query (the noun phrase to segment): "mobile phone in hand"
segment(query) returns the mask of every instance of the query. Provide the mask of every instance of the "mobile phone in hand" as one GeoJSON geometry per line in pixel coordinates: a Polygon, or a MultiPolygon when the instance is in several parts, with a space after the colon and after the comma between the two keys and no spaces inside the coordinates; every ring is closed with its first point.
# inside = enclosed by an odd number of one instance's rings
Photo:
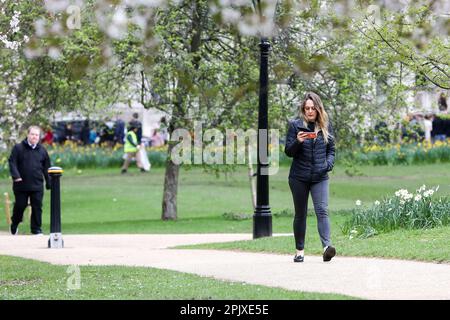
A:
{"type": "Polygon", "coordinates": [[[317,133],[313,132],[307,132],[307,134],[306,138],[311,139],[315,139],[317,137],[317,133]]]}

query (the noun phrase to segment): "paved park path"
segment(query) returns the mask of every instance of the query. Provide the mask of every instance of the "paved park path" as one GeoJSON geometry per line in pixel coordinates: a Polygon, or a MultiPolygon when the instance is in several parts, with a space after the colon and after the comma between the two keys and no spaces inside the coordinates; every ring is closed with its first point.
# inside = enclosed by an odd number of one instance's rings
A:
{"type": "Polygon", "coordinates": [[[349,257],[341,257],[337,255],[330,263],[324,263],[321,256],[312,256],[306,255],[304,263],[294,263],[291,255],[212,250],[169,249],[178,245],[245,240],[251,239],[251,234],[196,234],[144,235],[63,235],[65,249],[47,249],[48,236],[12,236],[2,233],[0,237],[0,255],[8,255],[33,259],[59,265],[114,265],[150,267],[173,270],[222,279],[302,291],[346,294],[351,296],[372,299],[450,299],[450,264],[441,264],[399,260],[349,257]]]}

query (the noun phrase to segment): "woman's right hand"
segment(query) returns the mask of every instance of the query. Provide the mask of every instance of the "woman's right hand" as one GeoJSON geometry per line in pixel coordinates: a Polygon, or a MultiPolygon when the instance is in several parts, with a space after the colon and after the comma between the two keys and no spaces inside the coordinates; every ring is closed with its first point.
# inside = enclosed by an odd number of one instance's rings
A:
{"type": "Polygon", "coordinates": [[[299,131],[297,135],[297,140],[301,143],[305,142],[304,141],[307,137],[307,133],[302,131],[299,131]]]}

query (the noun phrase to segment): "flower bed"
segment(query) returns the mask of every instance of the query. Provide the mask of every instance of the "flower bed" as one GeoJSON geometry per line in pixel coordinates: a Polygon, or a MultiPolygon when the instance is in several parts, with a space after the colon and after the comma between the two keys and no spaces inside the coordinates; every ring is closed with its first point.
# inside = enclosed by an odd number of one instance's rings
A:
{"type": "MultiPolygon", "coordinates": [[[[377,145],[365,146],[354,151],[348,151],[337,149],[336,158],[337,165],[401,165],[440,163],[450,163],[450,140],[443,142],[439,141],[434,144],[425,143],[394,145],[381,146],[377,145]]],[[[52,161],[52,165],[60,166],[64,168],[97,168],[120,167],[123,161],[123,147],[119,146],[112,148],[93,145],[84,147],[72,143],[68,143],[63,146],[57,145],[48,148],[49,153],[52,161]]],[[[167,146],[161,147],[151,147],[146,149],[151,163],[155,167],[164,166],[167,156],[167,146]]],[[[0,176],[8,176],[8,160],[9,152],[0,153],[0,176]]],[[[292,163],[292,158],[287,157],[284,152],[284,145],[279,145],[279,166],[288,166],[292,163]]],[[[223,150],[224,155],[227,150],[223,150]]]]}
{"type": "Polygon", "coordinates": [[[358,237],[366,238],[381,233],[392,231],[398,229],[410,229],[431,228],[450,224],[450,199],[447,197],[433,197],[433,194],[438,191],[439,187],[427,189],[425,184],[414,193],[410,193],[405,189],[398,190],[393,196],[387,197],[380,201],[376,201],[373,205],[367,208],[363,207],[359,199],[356,204],[357,208],[352,211],[351,217],[343,226],[342,231],[351,238],[358,237]]]}
{"type": "Polygon", "coordinates": [[[427,142],[390,145],[383,146],[377,145],[364,146],[360,150],[351,152],[337,152],[338,159],[350,161],[354,164],[363,165],[408,165],[419,164],[442,163],[450,163],[450,138],[446,141],[437,141],[433,144],[427,142]]]}
{"type": "MultiPolygon", "coordinates": [[[[80,146],[73,143],[67,143],[64,145],[46,146],[53,166],[59,166],[65,169],[76,168],[82,169],[87,168],[119,168],[123,162],[123,146],[118,145],[114,148],[97,146],[96,145],[84,146],[80,146]]],[[[152,167],[160,167],[165,165],[165,161],[167,157],[167,147],[151,147],[146,150],[152,167]]],[[[8,161],[9,153],[2,153],[0,156],[0,176],[4,177],[9,175],[8,161]]]]}

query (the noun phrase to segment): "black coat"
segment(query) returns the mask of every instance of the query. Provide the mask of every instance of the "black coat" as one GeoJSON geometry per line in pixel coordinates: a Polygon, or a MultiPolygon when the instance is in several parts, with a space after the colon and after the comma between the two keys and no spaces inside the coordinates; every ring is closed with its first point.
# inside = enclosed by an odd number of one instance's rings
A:
{"type": "Polygon", "coordinates": [[[13,147],[9,160],[9,164],[10,174],[13,180],[20,178],[23,180],[19,182],[13,182],[13,191],[42,191],[44,179],[45,179],[47,189],[49,189],[50,181],[48,173],[48,169],[51,165],[49,156],[46,150],[42,145],[38,143],[34,150],[28,144],[26,139],[13,147]]]}
{"type": "Polygon", "coordinates": [[[306,139],[302,144],[296,139],[298,131],[309,131],[304,125],[302,119],[296,119],[289,122],[289,126],[286,139],[285,150],[286,155],[293,158],[289,174],[289,178],[305,182],[319,182],[328,179],[328,172],[333,169],[335,157],[335,142],[331,125],[329,125],[328,132],[329,130],[328,143],[325,143],[322,131],[319,131],[316,139],[306,139]]]}
{"type": "Polygon", "coordinates": [[[83,144],[84,145],[88,145],[90,142],[90,130],[88,126],[83,126],[82,130],[81,131],[81,140],[83,144]]]}

